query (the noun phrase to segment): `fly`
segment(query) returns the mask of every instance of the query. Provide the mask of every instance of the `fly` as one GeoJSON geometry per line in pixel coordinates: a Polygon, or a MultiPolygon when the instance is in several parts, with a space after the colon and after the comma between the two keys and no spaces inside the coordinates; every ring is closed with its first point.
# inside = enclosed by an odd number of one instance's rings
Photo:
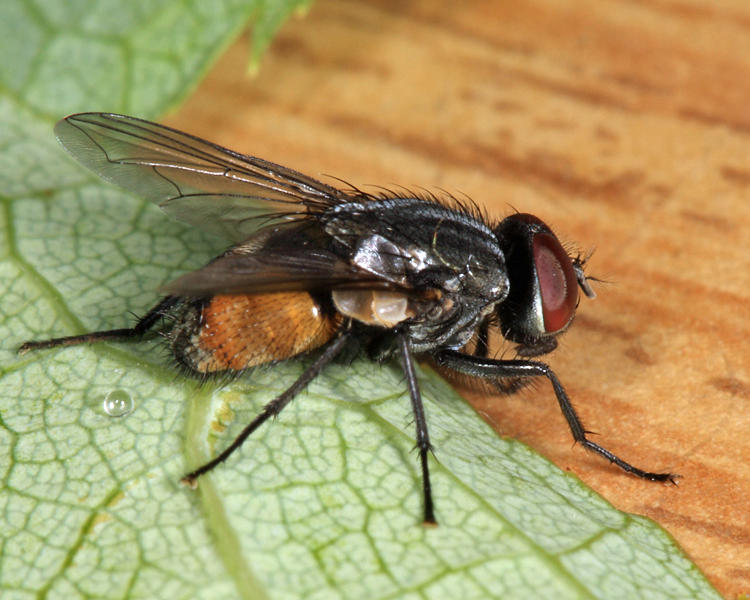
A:
{"type": "Polygon", "coordinates": [[[589,439],[557,375],[537,357],[551,352],[574,318],[580,290],[588,297],[595,297],[584,273],[584,259],[568,255],[549,227],[534,215],[516,213],[494,224],[473,204],[455,198],[392,192],[367,193],[354,187],[339,189],[272,162],[238,153],[167,127],[128,116],[103,113],[71,114],[56,124],[55,135],[68,152],[97,175],[153,202],[173,218],[228,237],[235,245],[201,268],[165,285],[165,296],[132,327],[24,343],[19,352],[85,343],[137,339],[154,330],[164,335],[178,364],[197,377],[238,372],[308,354],[315,359],[288,389],[268,403],[223,452],[186,475],[182,481],[194,487],[199,477],[226,460],[258,427],[281,412],[318,374],[347,348],[358,347],[375,361],[400,360],[416,424],[416,441],[422,473],[424,524],[436,524],[427,458],[432,450],[413,358],[430,359],[443,370],[493,382],[499,389],[511,390],[530,378],[548,378],[575,441],[631,474],[649,480],[674,482],[676,475],[639,469],[589,439]],[[488,337],[491,327],[516,346],[518,358],[508,360],[489,357],[488,337]]]}

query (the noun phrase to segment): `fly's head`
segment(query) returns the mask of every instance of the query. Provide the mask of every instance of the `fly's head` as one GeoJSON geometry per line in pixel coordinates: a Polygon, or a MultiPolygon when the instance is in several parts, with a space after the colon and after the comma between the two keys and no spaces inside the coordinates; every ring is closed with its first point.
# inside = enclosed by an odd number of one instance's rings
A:
{"type": "Polygon", "coordinates": [[[497,306],[497,313],[504,338],[519,344],[519,353],[528,356],[543,354],[553,350],[557,344],[555,337],[565,331],[573,320],[579,299],[579,287],[587,297],[595,297],[583,273],[583,261],[568,255],[555,235],[547,225],[535,216],[528,214],[515,214],[504,219],[494,230],[505,257],[510,289],[507,298],[497,306]]]}

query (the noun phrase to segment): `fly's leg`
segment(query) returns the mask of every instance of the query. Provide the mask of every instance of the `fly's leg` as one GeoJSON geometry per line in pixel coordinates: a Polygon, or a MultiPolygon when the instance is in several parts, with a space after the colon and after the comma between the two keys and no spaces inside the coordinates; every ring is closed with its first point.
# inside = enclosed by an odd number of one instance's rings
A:
{"type": "Polygon", "coordinates": [[[30,351],[52,348],[62,346],[68,346],[105,341],[125,340],[140,337],[150,330],[178,300],[177,296],[167,296],[138,321],[134,327],[93,332],[80,335],[70,336],[38,341],[27,341],[18,348],[18,354],[24,354],[30,351]]]}
{"type": "Polygon", "coordinates": [[[399,341],[402,363],[411,400],[412,408],[414,414],[416,429],[416,447],[419,451],[422,473],[424,505],[424,525],[436,525],[428,464],[428,453],[432,451],[432,447],[430,443],[422,400],[408,342],[405,336],[401,336],[399,341]]]}
{"type": "Polygon", "coordinates": [[[451,350],[443,350],[434,355],[437,364],[461,372],[478,377],[493,379],[502,378],[545,377],[551,382],[561,410],[569,426],[575,440],[587,449],[599,454],[623,470],[641,478],[654,481],[668,481],[674,484],[679,476],[671,473],[657,473],[643,470],[626,462],[607,449],[588,439],[584,428],[570,400],[558,378],[546,364],[529,360],[496,360],[467,355],[451,350]]]}
{"type": "Polygon", "coordinates": [[[300,376],[288,389],[267,404],[251,423],[246,426],[228,447],[213,459],[182,477],[181,482],[194,488],[197,486],[197,478],[210,471],[223,462],[235,451],[240,448],[246,439],[257,429],[271,417],[277,416],[320,372],[328,364],[340,353],[349,338],[349,334],[342,334],[335,338],[318,357],[300,376]]]}

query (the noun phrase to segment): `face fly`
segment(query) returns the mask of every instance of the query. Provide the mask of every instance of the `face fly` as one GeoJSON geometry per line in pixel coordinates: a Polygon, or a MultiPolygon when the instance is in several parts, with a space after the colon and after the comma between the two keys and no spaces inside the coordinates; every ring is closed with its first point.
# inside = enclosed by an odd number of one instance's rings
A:
{"type": "Polygon", "coordinates": [[[131,328],[109,330],[22,344],[20,352],[99,341],[138,339],[155,330],[165,336],[175,360],[185,371],[200,377],[246,371],[258,366],[309,355],[313,361],[288,389],[268,403],[223,452],[182,479],[194,487],[199,477],[226,460],[260,426],[280,411],[348,347],[379,361],[400,361],[413,410],[423,486],[424,524],[435,524],[428,459],[432,449],[413,359],[429,359],[442,370],[492,382],[498,389],[512,391],[531,378],[548,378],[575,441],[631,474],[650,480],[675,482],[674,474],[649,472],[633,466],[589,439],[557,375],[537,358],[556,349],[558,337],[572,322],[581,292],[593,298],[580,257],[568,255],[551,229],[534,215],[516,213],[494,224],[471,202],[403,191],[371,194],[354,187],[336,188],[283,166],[232,151],[173,129],[128,116],[103,113],[69,115],[54,127],[58,140],[77,160],[103,178],[153,202],[171,217],[229,238],[234,245],[206,265],[165,285],[165,296],[131,328]],[[516,346],[517,357],[509,360],[489,357],[489,331],[493,329],[516,346]]]}

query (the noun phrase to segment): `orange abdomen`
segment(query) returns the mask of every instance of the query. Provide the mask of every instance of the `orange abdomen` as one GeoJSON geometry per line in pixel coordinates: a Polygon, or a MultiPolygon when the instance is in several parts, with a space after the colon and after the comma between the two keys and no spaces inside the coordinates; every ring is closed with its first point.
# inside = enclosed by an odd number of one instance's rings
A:
{"type": "Polygon", "coordinates": [[[218,295],[210,298],[201,310],[199,330],[191,336],[191,368],[203,373],[245,369],[271,362],[287,359],[320,347],[332,338],[341,319],[337,313],[327,309],[307,291],[246,295],[218,295]]]}

